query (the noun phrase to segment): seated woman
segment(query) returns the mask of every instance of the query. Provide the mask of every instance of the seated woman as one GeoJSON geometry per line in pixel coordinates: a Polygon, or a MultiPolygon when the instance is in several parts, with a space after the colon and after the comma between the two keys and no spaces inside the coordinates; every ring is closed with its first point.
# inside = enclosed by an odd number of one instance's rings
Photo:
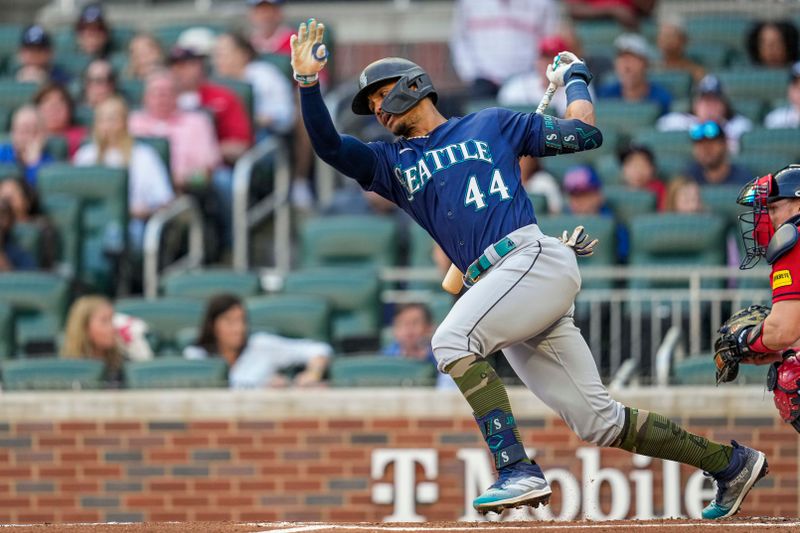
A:
{"type": "Polygon", "coordinates": [[[118,387],[122,381],[122,367],[125,360],[141,361],[152,359],[153,355],[145,337],[147,325],[139,319],[116,313],[110,300],[102,296],[83,296],[75,301],[69,310],[61,352],[61,357],[83,359],[88,358],[101,360],[105,363],[104,380],[109,386],[118,387]]]}
{"type": "Polygon", "coordinates": [[[59,248],[59,239],[57,231],[48,217],[41,212],[37,193],[33,187],[22,178],[18,177],[13,179],[7,179],[0,181],[0,201],[7,202],[14,214],[15,223],[25,223],[34,225],[38,230],[39,235],[38,260],[39,268],[49,270],[55,266],[59,248]]]}
{"type": "Polygon", "coordinates": [[[149,145],[135,141],[128,130],[128,106],[122,98],[115,96],[102,102],[96,109],[92,142],[81,147],[75,155],[74,164],[80,166],[101,165],[118,168],[127,167],[129,178],[129,203],[130,223],[129,227],[130,243],[134,250],[142,249],[145,221],[156,211],[170,202],[174,197],[167,169],[156,151],[149,145]]]}
{"type": "Polygon", "coordinates": [[[195,345],[186,348],[183,355],[188,359],[200,359],[210,357],[222,357],[229,365],[229,387],[239,389],[284,386],[290,383],[277,372],[290,366],[305,365],[305,369],[294,377],[293,384],[300,386],[312,386],[321,382],[333,351],[330,345],[318,341],[303,339],[290,339],[262,332],[248,333],[246,312],[240,299],[234,295],[220,294],[210,299],[200,327],[200,333],[195,345]]]}
{"type": "Polygon", "coordinates": [[[41,88],[34,97],[34,102],[42,118],[46,136],[58,135],[65,137],[68,145],[68,157],[73,157],[87,133],[87,128],[74,123],[74,103],[69,93],[63,86],[55,84],[48,84],[41,88]]]}

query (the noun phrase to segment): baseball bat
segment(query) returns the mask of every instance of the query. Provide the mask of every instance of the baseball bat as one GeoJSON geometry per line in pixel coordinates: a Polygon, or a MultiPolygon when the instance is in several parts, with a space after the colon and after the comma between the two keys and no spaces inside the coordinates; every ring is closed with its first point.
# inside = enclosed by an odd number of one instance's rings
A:
{"type": "MultiPolygon", "coordinates": [[[[442,288],[447,292],[454,295],[458,295],[463,284],[463,273],[452,263],[449,269],[441,284],[442,288]]],[[[558,87],[551,81],[535,111],[536,114],[542,114],[549,104],[558,87]]]]}

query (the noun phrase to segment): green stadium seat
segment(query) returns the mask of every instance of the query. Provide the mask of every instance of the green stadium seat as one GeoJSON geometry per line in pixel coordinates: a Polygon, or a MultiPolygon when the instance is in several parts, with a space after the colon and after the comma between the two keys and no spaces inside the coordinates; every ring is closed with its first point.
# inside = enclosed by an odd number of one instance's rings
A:
{"type": "Polygon", "coordinates": [[[333,387],[351,387],[356,386],[379,387],[431,386],[436,384],[436,368],[431,362],[377,355],[339,357],[332,360],[330,366],[330,382],[333,387]]]}
{"type": "Polygon", "coordinates": [[[752,121],[757,126],[762,123],[765,115],[766,105],[764,100],[755,98],[741,98],[732,103],[736,112],[744,116],[752,121]]]}
{"type": "Polygon", "coordinates": [[[255,116],[255,105],[252,85],[248,82],[226,78],[216,77],[212,79],[213,83],[223,86],[234,92],[242,103],[252,123],[255,116]]]}
{"type": "Polygon", "coordinates": [[[4,23],[0,25],[0,57],[9,57],[15,55],[20,43],[23,26],[18,24],[4,23]]]}
{"type": "Polygon", "coordinates": [[[144,91],[144,82],[138,79],[124,78],[118,81],[119,90],[131,108],[138,108],[141,104],[144,91]]]}
{"type": "Polygon", "coordinates": [[[82,241],[81,218],[81,203],[79,199],[71,195],[56,193],[43,196],[42,201],[44,210],[58,232],[59,240],[59,253],[58,257],[60,263],[59,272],[68,277],[74,277],[80,270],[81,261],[80,256],[80,246],[82,241]]]}
{"type": "Polygon", "coordinates": [[[52,135],[47,138],[44,149],[44,150],[53,157],[56,161],[69,161],[68,144],[66,137],[59,135],[52,135]]]}
{"type": "Polygon", "coordinates": [[[616,156],[609,155],[603,157],[596,162],[595,169],[604,186],[613,185],[619,185],[622,181],[622,172],[619,160],[616,156]]]}
{"type": "Polygon", "coordinates": [[[595,105],[596,119],[597,125],[604,133],[610,129],[616,132],[629,135],[640,129],[652,128],[660,113],[660,105],[655,102],[646,102],[632,103],[616,99],[598,99],[595,105]]]}
{"type": "Polygon", "coordinates": [[[221,358],[212,358],[197,360],[189,360],[179,357],[162,357],[151,361],[129,362],[124,365],[124,376],[126,387],[133,389],[211,388],[227,387],[227,376],[228,366],[225,360],[221,358]]]}
{"type": "Polygon", "coordinates": [[[256,272],[241,272],[228,269],[209,269],[205,270],[197,270],[172,274],[164,278],[162,284],[163,292],[167,296],[199,298],[206,299],[221,293],[230,293],[243,298],[256,295],[260,292],[260,280],[256,272]]]}
{"type": "MultiPolygon", "coordinates": [[[[711,354],[700,356],[693,356],[677,362],[673,363],[671,381],[675,385],[716,385],[716,367],[711,354]]],[[[741,365],[737,379],[731,384],[748,385],[765,385],[768,365],[741,365]]]]}
{"type": "Polygon", "coordinates": [[[13,178],[21,176],[20,167],[13,163],[0,163],[0,181],[5,180],[3,179],[13,178]]]}
{"type": "Polygon", "coordinates": [[[689,97],[692,84],[692,77],[687,71],[679,70],[656,70],[648,73],[648,79],[652,82],[664,87],[670,94],[674,100],[689,97]]]}
{"type": "Polygon", "coordinates": [[[636,189],[621,185],[613,185],[604,188],[603,191],[607,203],[617,219],[617,220],[627,225],[633,217],[643,214],[655,213],[657,198],[654,192],[643,189],[636,189]]]}
{"type": "Polygon", "coordinates": [[[386,217],[363,215],[340,215],[313,218],[306,221],[301,229],[302,263],[304,267],[360,265],[381,267],[394,265],[397,261],[396,236],[395,221],[386,217]]]}
{"type": "Polygon", "coordinates": [[[379,282],[377,270],[365,268],[328,267],[297,271],[287,274],[284,289],[286,294],[309,294],[327,298],[332,308],[332,340],[336,343],[355,338],[377,338],[379,333],[379,282]]]}
{"type": "Polygon", "coordinates": [[[14,330],[14,320],[13,309],[11,305],[7,303],[0,303],[0,360],[10,359],[16,354],[14,330]]]}
{"type": "Polygon", "coordinates": [[[615,21],[607,20],[580,20],[575,22],[575,32],[580,42],[584,43],[588,50],[593,50],[595,45],[603,44],[608,45],[612,44],[616,37],[620,34],[625,32],[625,28],[615,21]]]}
{"type": "Polygon", "coordinates": [[[15,222],[13,229],[13,237],[16,244],[26,252],[35,260],[38,266],[41,262],[40,252],[41,240],[41,229],[36,223],[26,222],[15,222]]]}
{"type": "Polygon", "coordinates": [[[634,140],[637,144],[641,144],[647,146],[655,153],[657,158],[661,158],[663,154],[678,154],[686,156],[691,156],[692,150],[692,144],[688,132],[684,131],[668,131],[644,130],[636,133],[634,140]]]}
{"type": "Polygon", "coordinates": [[[785,129],[758,129],[746,132],[742,136],[741,141],[741,153],[762,153],[783,154],[796,160],[800,155],[800,129],[792,128],[785,129]]]}
{"type": "Polygon", "coordinates": [[[285,54],[276,54],[272,53],[270,54],[263,54],[259,56],[259,60],[271,64],[276,67],[289,79],[293,80],[293,70],[291,66],[291,57],[285,54]]]}
{"type": "Polygon", "coordinates": [[[735,103],[741,98],[750,98],[768,101],[785,95],[788,78],[786,70],[749,67],[751,68],[741,67],[731,70],[716,72],[727,96],[735,103]]]}
{"type": "Polygon", "coordinates": [[[409,262],[411,267],[431,267],[435,266],[432,256],[434,243],[433,238],[429,235],[427,231],[418,224],[412,224],[410,228],[410,247],[409,262]]]}
{"type": "Polygon", "coordinates": [[[74,78],[76,82],[82,78],[84,72],[92,60],[92,57],[73,49],[68,51],[63,49],[57,48],[54,62],[74,78]]]}
{"type": "Polygon", "coordinates": [[[736,225],[739,214],[748,209],[737,204],[736,201],[740,188],[738,185],[712,185],[712,186],[701,186],[701,198],[708,211],[717,214],[726,218],[730,228],[736,225]]]}
{"type": "Polygon", "coordinates": [[[670,181],[675,177],[685,175],[688,166],[691,161],[691,156],[667,152],[663,154],[655,154],[656,160],[656,165],[658,173],[665,181],[670,181]]]}
{"type": "Polygon", "coordinates": [[[686,49],[686,53],[689,58],[693,59],[702,65],[708,70],[720,70],[727,67],[732,53],[731,49],[726,45],[721,43],[703,42],[690,42],[686,49]]]}
{"type": "Polygon", "coordinates": [[[749,151],[739,154],[731,158],[734,162],[750,169],[755,175],[762,176],[770,173],[774,173],[786,166],[795,162],[795,158],[785,153],[776,153],[756,151],[749,151]]]}
{"type": "Polygon", "coordinates": [[[164,297],[152,300],[141,298],[129,298],[117,300],[114,307],[117,312],[140,318],[148,324],[150,333],[153,337],[153,347],[156,352],[177,348],[176,334],[184,328],[193,327],[199,327],[204,311],[204,306],[198,303],[197,299],[177,297],[164,297]]]}
{"type": "Polygon", "coordinates": [[[136,137],[136,141],[146,144],[155,149],[169,173],[171,168],[170,166],[171,162],[170,157],[170,146],[169,139],[165,137],[156,137],[146,136],[144,137],[136,137]]]}
{"type": "Polygon", "coordinates": [[[535,193],[528,193],[528,197],[533,207],[536,216],[543,215],[548,212],[548,204],[546,195],[535,193]]]}
{"type": "Polygon", "coordinates": [[[745,36],[752,23],[751,17],[744,16],[715,14],[713,15],[694,16],[686,20],[686,31],[689,42],[694,43],[699,46],[706,43],[713,43],[722,44],[735,49],[743,49],[745,36]]]}
{"type": "Polygon", "coordinates": [[[454,303],[454,297],[448,293],[446,293],[439,289],[431,294],[427,303],[432,313],[433,320],[436,325],[441,324],[444,319],[452,308],[454,303]]]}
{"type": "Polygon", "coordinates": [[[210,29],[217,35],[223,33],[226,29],[225,24],[207,23],[184,23],[180,24],[166,25],[152,29],[152,33],[161,44],[164,50],[169,51],[175,44],[181,33],[187,29],[197,27],[202,27],[210,29]]]}
{"type": "Polygon", "coordinates": [[[19,82],[12,78],[2,78],[0,81],[0,107],[14,109],[23,105],[31,102],[34,95],[38,89],[38,85],[30,82],[19,82]]]}
{"type": "Polygon", "coordinates": [[[278,294],[269,296],[253,297],[246,299],[246,307],[250,332],[262,331],[292,338],[302,338],[313,339],[331,343],[331,309],[325,297],[301,294],[278,294]]]}
{"type": "Polygon", "coordinates": [[[52,357],[38,358],[5,361],[1,364],[3,388],[9,391],[32,390],[62,390],[85,389],[99,389],[102,385],[104,366],[102,361],[90,359],[63,359],[52,357]]]}
{"type": "Polygon", "coordinates": [[[14,310],[17,351],[24,351],[29,343],[51,343],[56,337],[62,324],[66,309],[69,286],[67,280],[52,274],[41,272],[8,272],[0,274],[0,302],[11,306],[14,310]]]}
{"type": "Polygon", "coordinates": [[[38,180],[38,188],[44,197],[55,193],[72,195],[81,201],[82,208],[80,225],[83,233],[80,245],[80,270],[77,274],[79,279],[97,289],[110,294],[118,282],[113,271],[115,266],[106,253],[121,254],[126,250],[128,221],[128,179],[126,170],[99,166],[75,167],[65,164],[53,164],[40,169],[38,180]]]}

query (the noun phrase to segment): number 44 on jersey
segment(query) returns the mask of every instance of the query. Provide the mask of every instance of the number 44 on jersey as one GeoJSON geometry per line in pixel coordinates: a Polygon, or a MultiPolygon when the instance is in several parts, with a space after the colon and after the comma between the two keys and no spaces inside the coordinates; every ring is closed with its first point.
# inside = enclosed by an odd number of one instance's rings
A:
{"type": "MultiPolygon", "coordinates": [[[[480,188],[476,175],[469,176],[464,202],[465,207],[474,204],[474,208],[476,212],[486,208],[486,203],[485,194],[480,188]]],[[[492,176],[488,193],[499,195],[502,201],[511,199],[508,189],[503,180],[502,175],[499,169],[495,169],[492,176]]]]}

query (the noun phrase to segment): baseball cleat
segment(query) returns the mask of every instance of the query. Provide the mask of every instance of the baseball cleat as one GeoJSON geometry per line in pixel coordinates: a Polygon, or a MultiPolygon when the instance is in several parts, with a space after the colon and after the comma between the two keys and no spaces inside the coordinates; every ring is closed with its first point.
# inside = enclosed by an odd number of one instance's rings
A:
{"type": "Polygon", "coordinates": [[[481,514],[492,512],[500,513],[505,509],[521,507],[535,507],[548,504],[552,493],[550,487],[538,465],[524,462],[519,462],[499,470],[499,479],[481,495],[473,501],[473,507],[481,514]]]}
{"type": "Polygon", "coordinates": [[[733,516],[739,511],[743,500],[755,483],[769,472],[765,454],[759,451],[741,445],[732,440],[733,452],[729,466],[723,471],[711,476],[715,479],[717,486],[717,492],[714,500],[702,510],[703,519],[719,519],[733,516]]]}

